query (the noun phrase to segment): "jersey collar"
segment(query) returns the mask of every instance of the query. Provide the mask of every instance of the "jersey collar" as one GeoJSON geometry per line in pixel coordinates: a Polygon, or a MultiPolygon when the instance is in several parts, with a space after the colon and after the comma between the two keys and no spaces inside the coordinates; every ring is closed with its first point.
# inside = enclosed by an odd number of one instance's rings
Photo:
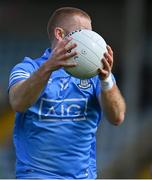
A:
{"type": "Polygon", "coordinates": [[[43,59],[48,59],[52,51],[50,48],[47,48],[42,56],[43,59]]]}

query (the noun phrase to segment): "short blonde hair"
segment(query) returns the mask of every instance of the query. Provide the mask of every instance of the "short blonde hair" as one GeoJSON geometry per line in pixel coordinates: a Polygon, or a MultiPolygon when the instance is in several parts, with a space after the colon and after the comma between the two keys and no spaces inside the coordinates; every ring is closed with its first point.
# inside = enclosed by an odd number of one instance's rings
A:
{"type": "Polygon", "coordinates": [[[63,7],[61,8],[60,8],[54,11],[54,12],[50,18],[47,25],[47,30],[48,36],[51,42],[53,41],[54,37],[54,31],[55,27],[62,27],[64,26],[62,22],[65,18],[70,18],[76,15],[84,17],[90,20],[91,22],[91,19],[89,15],[84,11],[80,9],[72,7],[63,7]]]}

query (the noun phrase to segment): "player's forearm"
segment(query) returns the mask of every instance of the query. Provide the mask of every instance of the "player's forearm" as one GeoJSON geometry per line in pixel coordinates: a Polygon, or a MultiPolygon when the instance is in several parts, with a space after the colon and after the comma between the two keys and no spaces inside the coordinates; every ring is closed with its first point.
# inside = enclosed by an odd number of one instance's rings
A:
{"type": "Polygon", "coordinates": [[[66,61],[70,58],[74,57],[77,53],[76,51],[71,51],[73,49],[77,46],[75,43],[70,44],[67,48],[66,45],[73,39],[69,38],[68,38],[58,42],[52,51],[51,55],[48,59],[39,69],[39,70],[34,73],[31,77],[26,80],[15,85],[10,89],[9,94],[10,103],[12,107],[15,111],[23,112],[35,102],[39,96],[41,92],[45,86],[52,72],[62,67],[74,67],[78,64],[77,63],[72,61],[70,62],[66,61]],[[67,52],[70,50],[71,52],[67,52]]]}
{"type": "Polygon", "coordinates": [[[117,86],[114,84],[112,88],[109,90],[103,91],[102,94],[102,104],[105,112],[108,119],[112,124],[117,125],[121,124],[124,120],[124,119],[126,108],[125,102],[117,86]]]}
{"type": "Polygon", "coordinates": [[[11,88],[9,92],[9,97],[10,103],[12,107],[15,111],[22,112],[23,112],[35,102],[38,98],[40,94],[44,88],[51,74],[51,71],[47,68],[47,64],[45,62],[39,69],[39,70],[32,74],[31,77],[25,80],[18,83],[11,88]]]}

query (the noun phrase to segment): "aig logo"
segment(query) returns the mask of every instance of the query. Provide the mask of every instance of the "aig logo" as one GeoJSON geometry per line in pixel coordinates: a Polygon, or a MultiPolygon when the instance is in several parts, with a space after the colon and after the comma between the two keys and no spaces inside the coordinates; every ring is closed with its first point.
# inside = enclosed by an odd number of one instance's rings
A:
{"type": "Polygon", "coordinates": [[[58,100],[48,99],[42,98],[41,101],[39,111],[39,120],[52,121],[61,121],[76,120],[74,121],[84,120],[86,119],[87,111],[87,99],[85,98],[80,98],[66,99],[58,100]]]}

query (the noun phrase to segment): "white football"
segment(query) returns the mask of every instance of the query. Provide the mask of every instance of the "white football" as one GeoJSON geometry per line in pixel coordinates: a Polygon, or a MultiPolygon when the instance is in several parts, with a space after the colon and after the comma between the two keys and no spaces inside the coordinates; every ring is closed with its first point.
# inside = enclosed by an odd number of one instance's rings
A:
{"type": "Polygon", "coordinates": [[[97,75],[98,73],[98,69],[103,67],[101,60],[103,58],[103,54],[108,51],[107,50],[106,47],[107,45],[105,41],[100,35],[95,32],[90,30],[83,29],[81,30],[77,30],[67,35],[67,37],[72,37],[72,40],[68,43],[76,43],[77,45],[77,47],[73,49],[76,50],[78,54],[77,55],[73,57],[68,59],[67,61],[75,61],[77,62],[77,66],[75,67],[65,68],[65,71],[71,75],[77,78],[82,79],[87,79],[97,75]]]}

